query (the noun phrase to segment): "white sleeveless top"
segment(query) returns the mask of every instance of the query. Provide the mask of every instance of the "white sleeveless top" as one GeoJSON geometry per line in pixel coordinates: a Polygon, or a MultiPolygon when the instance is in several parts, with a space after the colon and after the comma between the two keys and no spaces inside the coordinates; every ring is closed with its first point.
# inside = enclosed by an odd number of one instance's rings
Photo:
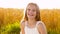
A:
{"type": "Polygon", "coordinates": [[[33,28],[29,28],[27,25],[27,20],[25,23],[25,34],[40,34],[38,31],[37,26],[40,22],[41,24],[41,21],[37,21],[37,23],[35,27],[33,28]]]}

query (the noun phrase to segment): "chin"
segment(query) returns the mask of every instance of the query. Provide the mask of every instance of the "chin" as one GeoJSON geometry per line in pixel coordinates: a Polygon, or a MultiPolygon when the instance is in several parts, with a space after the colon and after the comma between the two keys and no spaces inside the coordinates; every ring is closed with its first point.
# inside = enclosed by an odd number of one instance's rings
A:
{"type": "Polygon", "coordinates": [[[33,19],[35,17],[33,16],[28,16],[29,19],[33,19]]]}

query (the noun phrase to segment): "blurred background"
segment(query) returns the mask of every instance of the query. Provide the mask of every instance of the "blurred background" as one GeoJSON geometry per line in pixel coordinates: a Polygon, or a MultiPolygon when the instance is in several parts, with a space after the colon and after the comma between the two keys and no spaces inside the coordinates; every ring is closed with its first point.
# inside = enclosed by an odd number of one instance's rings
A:
{"type": "Polygon", "coordinates": [[[60,34],[60,3],[59,5],[60,1],[60,0],[32,0],[34,1],[30,0],[13,0],[15,1],[9,0],[0,0],[0,33],[3,34],[20,34],[21,29],[20,28],[20,24],[22,19],[24,15],[24,11],[28,3],[32,2],[38,4],[38,5],[40,9],[40,13],[41,19],[44,23],[46,25],[47,31],[48,34],[60,34]]]}

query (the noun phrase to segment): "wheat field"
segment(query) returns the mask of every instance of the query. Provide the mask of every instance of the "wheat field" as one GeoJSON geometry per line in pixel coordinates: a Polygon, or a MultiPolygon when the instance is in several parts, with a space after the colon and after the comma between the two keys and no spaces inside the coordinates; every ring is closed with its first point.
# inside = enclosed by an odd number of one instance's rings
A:
{"type": "MultiPolygon", "coordinates": [[[[19,34],[20,30],[21,31],[20,27],[20,23],[24,15],[24,9],[20,9],[12,8],[0,8],[0,33],[3,34],[19,34]]],[[[48,34],[60,34],[60,9],[40,9],[40,17],[42,21],[43,21],[46,26],[48,34]]]]}

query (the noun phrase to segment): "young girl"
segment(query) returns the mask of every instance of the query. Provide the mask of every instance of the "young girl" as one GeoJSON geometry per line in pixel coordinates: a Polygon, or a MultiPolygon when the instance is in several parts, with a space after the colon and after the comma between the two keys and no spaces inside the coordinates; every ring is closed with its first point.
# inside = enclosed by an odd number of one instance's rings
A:
{"type": "Polygon", "coordinates": [[[38,4],[33,3],[29,3],[26,8],[24,21],[22,21],[21,26],[21,33],[24,34],[47,34],[46,28],[44,24],[40,19],[40,11],[38,6],[36,5],[38,4]]]}

